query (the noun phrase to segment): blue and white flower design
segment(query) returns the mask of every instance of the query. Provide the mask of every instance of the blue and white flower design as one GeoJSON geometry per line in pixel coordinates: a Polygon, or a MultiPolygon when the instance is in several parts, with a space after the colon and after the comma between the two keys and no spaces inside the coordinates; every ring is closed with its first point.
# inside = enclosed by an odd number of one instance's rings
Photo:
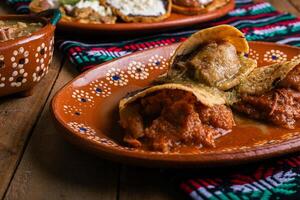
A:
{"type": "Polygon", "coordinates": [[[82,103],[91,103],[93,102],[93,98],[95,98],[89,94],[90,93],[83,91],[85,90],[75,90],[74,92],[73,90],[72,97],[82,103]]]}
{"type": "Polygon", "coordinates": [[[285,62],[287,59],[287,55],[283,52],[279,50],[270,50],[272,51],[267,51],[264,55],[264,61],[269,62],[279,63],[280,62],[285,62]]]}
{"type": "Polygon", "coordinates": [[[78,133],[83,134],[81,135],[94,136],[96,133],[96,131],[90,127],[85,125],[86,124],[74,122],[69,122],[67,125],[73,130],[78,133]]]}
{"type": "Polygon", "coordinates": [[[82,109],[75,106],[68,105],[64,105],[63,108],[65,114],[68,114],[74,116],[80,116],[82,113],[82,109]]]}
{"type": "Polygon", "coordinates": [[[162,56],[156,55],[152,56],[149,60],[149,64],[148,64],[151,70],[156,69],[163,69],[168,67],[169,65],[169,61],[168,63],[167,59],[162,56]]]}
{"type": "Polygon", "coordinates": [[[119,69],[112,68],[109,70],[108,71],[106,75],[106,79],[110,82],[109,83],[116,86],[124,86],[128,84],[128,75],[123,71],[119,69]]]}
{"type": "Polygon", "coordinates": [[[96,81],[92,81],[90,85],[91,87],[90,86],[91,93],[97,95],[95,96],[107,97],[111,95],[111,89],[108,85],[108,84],[103,81],[95,80],[96,81]]]}
{"type": "Polygon", "coordinates": [[[131,78],[138,79],[136,80],[140,79],[142,80],[147,79],[147,78],[149,75],[149,70],[150,69],[146,68],[145,64],[144,64],[140,62],[132,61],[131,63],[130,61],[128,68],[127,67],[128,71],[127,72],[131,78]]]}

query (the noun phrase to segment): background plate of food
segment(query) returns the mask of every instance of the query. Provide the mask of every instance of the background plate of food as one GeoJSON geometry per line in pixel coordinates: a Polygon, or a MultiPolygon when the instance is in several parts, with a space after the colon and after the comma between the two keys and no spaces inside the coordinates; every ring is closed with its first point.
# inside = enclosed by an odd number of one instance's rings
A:
{"type": "Polygon", "coordinates": [[[300,150],[300,90],[299,86],[300,52],[299,48],[272,43],[258,42],[247,42],[240,31],[228,25],[223,25],[202,30],[194,34],[183,43],[153,49],[133,54],[96,67],[82,74],[59,91],[54,98],[52,104],[52,110],[57,121],[64,130],[60,132],[71,142],[106,158],[123,162],[149,166],[188,166],[229,165],[258,160],[293,152],[300,150]]]}
{"type": "Polygon", "coordinates": [[[64,30],[74,30],[97,31],[100,33],[118,33],[131,34],[155,32],[173,29],[188,26],[218,18],[226,14],[234,8],[234,0],[33,0],[30,6],[31,12],[39,12],[48,9],[59,8],[63,14],[62,20],[59,22],[58,27],[64,30]]]}

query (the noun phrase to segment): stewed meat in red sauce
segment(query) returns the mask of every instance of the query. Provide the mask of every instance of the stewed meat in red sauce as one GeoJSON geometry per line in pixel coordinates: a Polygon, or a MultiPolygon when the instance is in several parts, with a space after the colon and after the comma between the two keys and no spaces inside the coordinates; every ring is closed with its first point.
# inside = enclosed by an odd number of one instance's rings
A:
{"type": "Polygon", "coordinates": [[[246,114],[249,117],[255,119],[261,120],[268,121],[276,125],[290,129],[294,129],[296,121],[300,118],[300,66],[297,66],[291,71],[287,74],[287,76],[276,85],[276,88],[267,93],[260,95],[241,95],[241,101],[237,103],[233,106],[236,111],[246,114]]]}
{"type": "Polygon", "coordinates": [[[122,126],[127,131],[125,136],[124,141],[130,145],[137,148],[146,148],[157,151],[166,152],[172,151],[182,146],[192,146],[199,147],[204,146],[211,147],[215,147],[214,139],[222,134],[222,133],[230,131],[235,124],[231,109],[223,105],[217,105],[213,107],[207,107],[198,102],[195,96],[191,93],[179,90],[168,90],[166,89],[145,97],[130,105],[129,114],[120,122],[122,126]]]}
{"type": "Polygon", "coordinates": [[[296,120],[300,118],[300,92],[294,91],[296,90],[281,88],[283,89],[275,89],[269,92],[262,95],[257,96],[249,95],[241,95],[241,101],[235,104],[233,108],[238,111],[245,114],[249,117],[255,119],[261,120],[268,121],[276,125],[290,129],[296,128],[295,127],[296,120]]]}
{"type": "Polygon", "coordinates": [[[287,88],[291,88],[296,90],[299,91],[300,91],[300,66],[295,67],[292,71],[290,71],[287,75],[283,80],[279,82],[279,87],[287,88]]]}

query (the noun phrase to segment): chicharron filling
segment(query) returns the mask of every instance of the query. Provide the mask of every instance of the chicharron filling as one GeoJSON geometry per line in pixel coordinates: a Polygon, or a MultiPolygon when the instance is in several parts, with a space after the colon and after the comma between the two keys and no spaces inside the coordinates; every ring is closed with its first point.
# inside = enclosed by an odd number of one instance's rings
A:
{"type": "Polygon", "coordinates": [[[191,93],[179,90],[168,90],[166,89],[147,96],[129,105],[130,113],[125,118],[121,119],[121,126],[127,130],[124,140],[129,145],[136,148],[144,148],[156,151],[166,152],[173,151],[182,146],[190,146],[199,147],[203,146],[210,147],[214,147],[215,145],[214,139],[221,135],[230,131],[235,124],[231,109],[223,105],[217,105],[213,107],[208,107],[198,102],[195,96],[191,93]]]}

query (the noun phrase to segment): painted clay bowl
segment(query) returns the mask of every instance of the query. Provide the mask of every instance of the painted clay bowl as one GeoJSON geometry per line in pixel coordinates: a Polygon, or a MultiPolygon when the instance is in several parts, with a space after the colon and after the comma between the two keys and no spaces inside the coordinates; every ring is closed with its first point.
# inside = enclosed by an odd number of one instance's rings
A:
{"type": "Polygon", "coordinates": [[[55,10],[49,10],[34,16],[20,15],[10,15],[0,16],[0,20],[16,20],[28,22],[41,22],[44,26],[29,35],[6,41],[0,43],[0,96],[18,93],[25,95],[30,94],[31,89],[47,74],[49,65],[52,59],[54,47],[54,37],[55,25],[59,20],[61,15],[59,11],[55,10]],[[50,14],[54,15],[50,21],[45,18],[45,16],[50,14]]]}
{"type": "MultiPolygon", "coordinates": [[[[204,148],[199,151],[166,153],[156,152],[131,148],[122,142],[122,138],[124,134],[118,123],[119,118],[118,113],[118,102],[128,93],[146,87],[156,78],[167,70],[169,63],[168,61],[178,44],[166,46],[132,54],[96,67],[82,74],[66,85],[57,93],[52,102],[52,110],[56,120],[63,131],[59,131],[66,139],[72,143],[97,154],[105,158],[116,161],[138,165],[144,165],[149,167],[158,166],[182,167],[187,166],[219,166],[236,164],[259,160],[294,152],[300,151],[300,120],[295,129],[291,130],[273,126],[264,123],[243,118],[235,115],[237,125],[232,132],[216,140],[216,148],[204,148]]],[[[300,53],[300,48],[271,43],[257,42],[249,42],[250,48],[249,57],[258,61],[258,66],[262,66],[297,58],[300,53]]]]}

